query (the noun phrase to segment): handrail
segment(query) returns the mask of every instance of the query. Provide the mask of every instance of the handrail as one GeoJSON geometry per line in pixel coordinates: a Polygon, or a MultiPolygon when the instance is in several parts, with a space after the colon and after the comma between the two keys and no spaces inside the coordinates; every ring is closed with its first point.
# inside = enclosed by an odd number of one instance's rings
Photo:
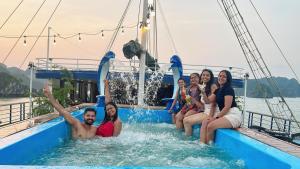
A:
{"type": "Polygon", "coordinates": [[[299,124],[300,121],[288,119],[280,117],[278,117],[266,114],[255,112],[247,110],[246,111],[246,112],[254,114],[261,115],[273,118],[276,118],[281,120],[285,120],[293,122],[298,122],[299,124]]]}
{"type": "MultiPolygon", "coordinates": [[[[280,130],[274,125],[276,119],[282,120],[284,121],[284,125],[283,132],[287,132],[289,135],[295,133],[299,133],[300,131],[298,128],[294,128],[292,127],[292,123],[299,123],[299,121],[295,120],[288,119],[286,118],[278,117],[266,114],[250,111],[246,110],[248,111],[244,111],[249,114],[248,115],[243,117],[248,118],[248,120],[247,127],[249,128],[253,126],[258,126],[263,127],[263,126],[268,128],[273,131],[273,130],[276,131],[280,130]],[[265,119],[268,118],[269,120],[265,119]]],[[[244,125],[246,125],[245,123],[244,125]]]]}
{"type": "MultiPolygon", "coordinates": [[[[21,102],[16,102],[4,104],[0,104],[0,107],[3,106],[15,105],[25,103],[29,103],[29,101],[23,102],[25,101],[21,102]]],[[[1,110],[1,109],[0,108],[0,110],[1,110]]]]}
{"type": "MultiPolygon", "coordinates": [[[[61,68],[65,68],[69,70],[85,71],[89,70],[90,71],[97,71],[100,60],[94,59],[89,59],[81,58],[83,59],[63,58],[51,58],[49,62],[50,71],[51,70],[60,70],[61,68]]],[[[208,68],[212,70],[215,75],[220,71],[224,69],[230,70],[232,74],[233,78],[241,79],[244,75],[246,71],[242,68],[228,66],[204,65],[183,64],[184,71],[184,75],[189,75],[192,73],[196,72],[200,73],[203,69],[208,68]]],[[[119,61],[116,63],[120,63],[123,65],[116,65],[112,67],[111,71],[127,71],[119,68],[126,68],[130,71],[134,67],[137,71],[139,67],[139,63],[136,59],[131,61],[119,61]]],[[[36,61],[37,70],[46,70],[46,62],[47,62],[46,58],[37,58],[36,61]]],[[[159,63],[160,68],[161,67],[171,63],[159,63]]],[[[170,72],[168,69],[166,72],[168,75],[170,72]]]]}
{"type": "MultiPolygon", "coordinates": [[[[31,115],[30,114],[29,107],[30,102],[29,101],[25,101],[23,102],[18,102],[3,104],[0,105],[0,127],[2,127],[15,123],[20,122],[25,120],[30,119],[31,115]],[[7,107],[9,108],[4,108],[7,107]]],[[[32,104],[35,105],[36,102],[34,100],[32,104]]]]}

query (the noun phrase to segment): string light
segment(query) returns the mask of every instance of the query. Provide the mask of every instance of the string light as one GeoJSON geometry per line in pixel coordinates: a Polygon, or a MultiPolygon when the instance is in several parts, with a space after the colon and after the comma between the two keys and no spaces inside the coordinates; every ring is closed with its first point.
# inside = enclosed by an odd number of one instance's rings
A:
{"type": "Polygon", "coordinates": [[[56,35],[54,35],[54,37],[53,44],[56,45],[56,35]]]}
{"type": "MultiPolygon", "coordinates": [[[[98,29],[98,31],[94,31],[97,33],[82,32],[84,33],[72,33],[68,35],[62,35],[56,32],[55,33],[55,34],[51,36],[45,35],[27,35],[22,37],[24,38],[23,45],[26,46],[27,44],[27,38],[32,38],[37,37],[46,38],[53,37],[53,44],[55,45],[57,41],[57,39],[55,38],[68,39],[73,38],[78,36],[78,41],[80,41],[82,40],[82,36],[84,35],[88,36],[97,35],[101,34],[101,38],[104,39],[104,31],[111,32],[109,31],[114,31],[118,28],[110,28],[112,29],[106,28],[108,29],[101,29],[100,33],[98,29]]],[[[121,32],[122,34],[125,33],[125,29],[132,29],[137,27],[136,23],[135,25],[126,26],[122,26],[121,32]]],[[[9,36],[7,35],[0,35],[0,38],[9,38],[7,39],[16,38],[16,39],[21,37],[18,35],[9,36]]],[[[139,24],[139,28],[142,29],[143,29],[143,24],[141,21],[139,24]]]]}
{"type": "Polygon", "coordinates": [[[122,25],[121,29],[122,27],[121,34],[124,35],[124,27],[122,25]]]}
{"type": "Polygon", "coordinates": [[[150,10],[150,14],[151,16],[155,16],[155,12],[154,7],[153,5],[150,5],[149,10],[150,10]]]}
{"type": "Polygon", "coordinates": [[[26,36],[22,36],[24,37],[23,45],[26,46],[27,45],[26,36]]]}
{"type": "Polygon", "coordinates": [[[104,33],[102,29],[101,31],[101,36],[103,40],[104,38],[104,33]]]}
{"type": "Polygon", "coordinates": [[[82,40],[80,35],[82,34],[80,33],[78,33],[79,37],[78,38],[79,42],[82,40]]]}
{"type": "Polygon", "coordinates": [[[150,24],[150,14],[148,12],[146,22],[148,24],[150,24]]]}
{"type": "Polygon", "coordinates": [[[145,25],[145,29],[148,30],[150,29],[150,12],[149,14],[148,12],[147,17],[145,25]]]}

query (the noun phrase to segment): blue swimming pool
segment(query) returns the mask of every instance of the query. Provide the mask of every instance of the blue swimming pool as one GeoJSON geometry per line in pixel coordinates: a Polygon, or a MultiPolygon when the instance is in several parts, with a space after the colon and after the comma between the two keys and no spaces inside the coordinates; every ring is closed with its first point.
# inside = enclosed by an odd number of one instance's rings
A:
{"type": "Polygon", "coordinates": [[[233,158],[226,152],[224,150],[214,146],[200,145],[198,140],[196,137],[186,138],[183,133],[176,130],[174,125],[165,123],[124,123],[122,133],[116,138],[98,138],[86,140],[70,140],[55,148],[30,162],[28,165],[67,166],[75,165],[76,166],[135,166],[158,167],[180,167],[185,168],[196,167],[219,168],[225,168],[246,169],[243,160],[233,158]]]}
{"type": "MultiPolygon", "coordinates": [[[[204,161],[200,162],[197,156],[187,157],[183,157],[184,162],[195,161],[194,165],[182,165],[182,163],[172,163],[164,165],[152,165],[146,162],[141,162],[134,165],[123,164],[121,159],[119,165],[111,164],[98,164],[82,165],[75,162],[66,164],[59,163],[51,160],[45,163],[37,162],[34,160],[42,158],[47,154],[51,154],[54,150],[59,152],[61,147],[68,146],[76,146],[89,145],[90,142],[82,142],[79,145],[70,140],[70,128],[61,117],[46,123],[5,138],[0,141],[0,168],[75,168],[102,168],[101,166],[116,166],[114,168],[139,168],[156,167],[161,168],[178,167],[187,168],[185,167],[198,168],[241,168],[258,169],[265,168],[286,169],[291,168],[293,169],[300,168],[300,159],[252,139],[233,130],[222,129],[217,131],[215,147],[211,148],[199,145],[197,140],[185,140],[178,132],[170,130],[172,125],[168,124],[171,120],[170,115],[164,110],[152,110],[136,109],[120,108],[119,111],[120,118],[125,122],[124,134],[129,136],[125,129],[132,126],[129,132],[138,131],[145,125],[152,126],[152,130],[156,131],[158,136],[169,135],[170,139],[175,139],[170,136],[178,134],[176,137],[177,141],[182,141],[185,145],[182,149],[185,147],[196,154],[202,152],[207,153],[206,150],[211,151],[216,151],[211,154],[222,154],[230,165],[221,166],[219,165],[209,165],[212,161],[208,161],[206,166],[204,161]],[[166,133],[160,132],[160,127],[162,131],[169,131],[166,133]]],[[[73,115],[81,119],[83,110],[73,112],[73,115]]],[[[103,108],[99,108],[97,118],[99,119],[103,118],[103,108]]],[[[163,137],[149,137],[150,140],[158,142],[159,145],[164,143],[157,140],[163,137]]],[[[131,140],[138,139],[141,135],[132,135],[131,140]]],[[[118,146],[120,142],[113,143],[118,146]]],[[[157,152],[152,152],[155,157],[157,152]]],[[[180,156],[179,150],[176,155],[180,156]]],[[[124,139],[127,137],[120,135],[124,139]]],[[[137,149],[132,149],[132,151],[137,151],[137,149]]],[[[145,140],[143,142],[148,143],[145,140]]],[[[101,141],[99,143],[104,144],[101,141]]],[[[183,150],[183,154],[186,152],[183,150]]]]}

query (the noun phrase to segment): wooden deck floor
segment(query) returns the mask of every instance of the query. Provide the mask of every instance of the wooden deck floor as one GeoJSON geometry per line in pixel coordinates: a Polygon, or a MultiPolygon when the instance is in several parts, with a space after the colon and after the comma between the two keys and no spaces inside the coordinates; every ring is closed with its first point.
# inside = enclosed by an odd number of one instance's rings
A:
{"type": "Polygon", "coordinates": [[[263,133],[257,132],[257,131],[246,128],[239,128],[238,131],[248,136],[261,142],[276,148],[288,153],[297,157],[300,157],[300,146],[281,140],[263,133]]]}
{"type": "Polygon", "coordinates": [[[57,113],[50,113],[48,114],[36,117],[30,120],[26,120],[9,125],[1,127],[0,130],[0,138],[3,138],[13,134],[17,133],[21,131],[32,127],[38,124],[46,122],[59,116],[59,114],[57,113]]]}

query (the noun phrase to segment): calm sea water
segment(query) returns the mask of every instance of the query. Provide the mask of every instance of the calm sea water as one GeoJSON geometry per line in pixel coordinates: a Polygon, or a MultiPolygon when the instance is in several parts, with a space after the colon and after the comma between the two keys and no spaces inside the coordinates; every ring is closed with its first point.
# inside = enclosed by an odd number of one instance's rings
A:
{"type": "MultiPolygon", "coordinates": [[[[253,111],[253,112],[257,112],[265,114],[270,114],[269,111],[269,110],[264,100],[265,99],[253,98],[246,98],[246,110],[253,111]]],[[[286,101],[292,110],[294,114],[295,115],[297,120],[300,121],[300,98],[285,98],[286,101]]],[[[272,99],[271,100],[272,102],[272,99]]]]}
{"type": "Polygon", "coordinates": [[[230,169],[228,168],[245,169],[244,161],[240,159],[233,159],[221,149],[212,146],[200,145],[198,138],[191,138],[187,139],[182,132],[176,131],[175,126],[171,124],[124,124],[124,129],[119,137],[109,138],[97,138],[90,140],[71,140],[41,157],[28,164],[31,165],[50,165],[63,166],[67,165],[72,166],[82,166],[86,165],[93,166],[141,166],[156,167],[160,166],[187,167],[196,167],[219,168],[230,169]]]}

